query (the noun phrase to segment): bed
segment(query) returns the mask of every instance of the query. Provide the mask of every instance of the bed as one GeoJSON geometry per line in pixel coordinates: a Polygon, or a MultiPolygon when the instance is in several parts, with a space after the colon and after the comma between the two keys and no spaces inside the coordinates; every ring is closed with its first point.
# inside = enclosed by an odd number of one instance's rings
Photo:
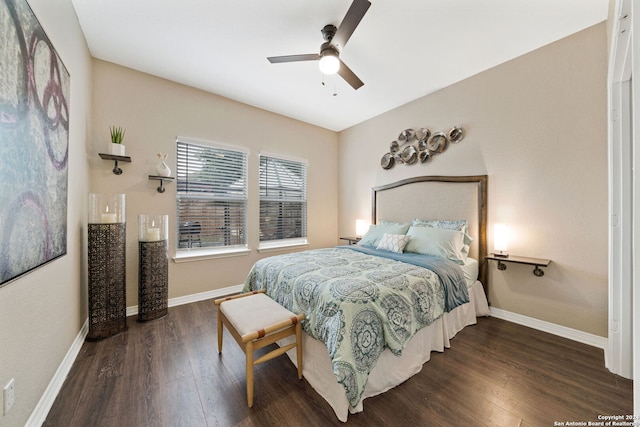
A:
{"type": "MultiPolygon", "coordinates": [[[[331,406],[339,420],[346,422],[349,414],[362,411],[365,399],[393,388],[417,373],[433,351],[443,352],[457,332],[476,322],[476,317],[489,314],[486,296],[486,246],[487,176],[429,176],[412,178],[372,189],[372,228],[358,245],[319,249],[265,258],[256,263],[247,278],[245,290],[265,289],[268,295],[291,311],[306,313],[307,319],[303,324],[304,377],[331,406]],[[433,245],[429,242],[443,240],[446,244],[433,245]]],[[[296,363],[295,354],[290,354],[291,362],[296,363]]]]}

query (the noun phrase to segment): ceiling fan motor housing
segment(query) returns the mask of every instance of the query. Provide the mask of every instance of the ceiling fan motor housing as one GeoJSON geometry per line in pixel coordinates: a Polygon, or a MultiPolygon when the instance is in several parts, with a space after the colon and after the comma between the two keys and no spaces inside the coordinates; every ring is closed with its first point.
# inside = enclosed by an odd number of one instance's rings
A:
{"type": "Polygon", "coordinates": [[[337,30],[337,27],[331,24],[327,24],[329,25],[325,25],[321,31],[323,35],[323,39],[328,42],[330,42],[333,38],[334,37],[337,30]]]}

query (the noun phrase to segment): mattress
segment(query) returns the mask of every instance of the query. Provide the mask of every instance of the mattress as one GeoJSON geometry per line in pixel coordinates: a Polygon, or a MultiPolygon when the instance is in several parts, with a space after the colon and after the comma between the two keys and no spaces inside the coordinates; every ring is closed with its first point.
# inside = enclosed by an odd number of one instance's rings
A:
{"type": "Polygon", "coordinates": [[[473,286],[479,276],[479,265],[477,260],[473,258],[467,258],[464,265],[461,265],[464,275],[465,281],[467,285],[467,289],[473,286]]]}

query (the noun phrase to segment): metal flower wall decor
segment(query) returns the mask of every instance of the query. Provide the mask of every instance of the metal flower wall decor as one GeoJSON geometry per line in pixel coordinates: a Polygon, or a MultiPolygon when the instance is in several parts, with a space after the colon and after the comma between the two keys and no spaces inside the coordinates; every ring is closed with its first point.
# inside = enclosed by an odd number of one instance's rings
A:
{"type": "Polygon", "coordinates": [[[396,163],[400,164],[411,165],[418,162],[422,163],[426,163],[434,156],[447,150],[450,143],[458,143],[464,138],[464,132],[461,127],[455,126],[447,132],[440,132],[432,133],[428,128],[421,128],[417,130],[407,129],[401,132],[397,139],[391,142],[389,152],[384,154],[381,160],[381,165],[383,169],[391,169],[396,163]]]}

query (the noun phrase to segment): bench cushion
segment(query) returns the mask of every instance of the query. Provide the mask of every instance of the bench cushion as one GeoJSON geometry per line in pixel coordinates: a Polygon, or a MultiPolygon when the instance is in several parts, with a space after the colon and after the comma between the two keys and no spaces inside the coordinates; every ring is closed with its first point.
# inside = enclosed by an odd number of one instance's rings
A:
{"type": "Polygon", "coordinates": [[[249,333],[254,332],[295,316],[293,313],[283,307],[263,293],[248,296],[223,302],[220,306],[220,310],[241,336],[249,333]]]}

